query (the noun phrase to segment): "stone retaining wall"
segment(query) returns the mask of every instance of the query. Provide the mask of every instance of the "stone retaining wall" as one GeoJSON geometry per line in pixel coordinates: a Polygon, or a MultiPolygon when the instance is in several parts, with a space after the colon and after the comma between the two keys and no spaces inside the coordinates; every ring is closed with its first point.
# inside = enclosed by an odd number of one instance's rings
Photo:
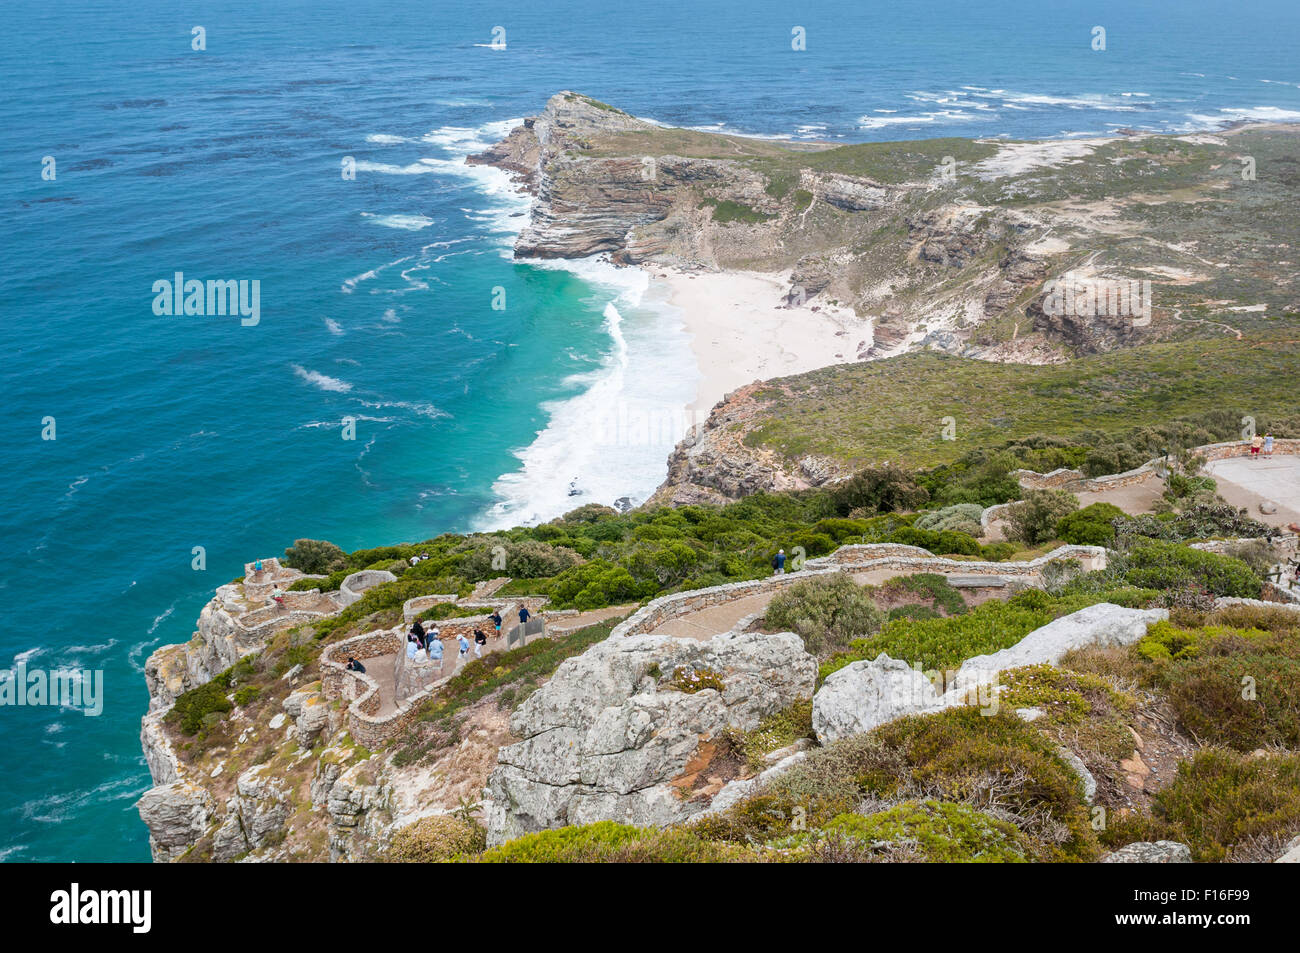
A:
{"type": "MultiPolygon", "coordinates": [[[[1155,477],[1163,458],[1155,458],[1140,466],[1126,472],[1090,478],[1078,470],[1061,468],[1045,474],[1023,469],[1012,471],[1023,489],[1063,488],[1073,492],[1098,492],[1141,483],[1155,477]]],[[[1190,451],[1208,462],[1232,457],[1249,455],[1250,441],[1231,441],[1197,447],[1190,451]]],[[[1274,440],[1274,452],[1282,454],[1300,454],[1300,439],[1285,438],[1274,440]]]]}
{"type": "Polygon", "coordinates": [[[398,576],[386,570],[360,570],[345,577],[339,587],[339,597],[340,605],[345,608],[360,600],[365,591],[376,586],[396,581],[398,576]]]}
{"type": "Polygon", "coordinates": [[[859,572],[876,569],[887,569],[902,572],[950,572],[1030,579],[1038,575],[1047,563],[1063,559],[1077,559],[1085,570],[1105,568],[1106,556],[1103,547],[1066,545],[1031,561],[1015,563],[953,560],[935,556],[920,547],[885,543],[843,546],[830,555],[806,561],[803,569],[796,572],[728,584],[664,596],[652,601],[614,628],[610,637],[645,634],[654,631],[670,620],[706,608],[724,604],[764,592],[780,590],[812,576],[842,571],[859,572]]]}

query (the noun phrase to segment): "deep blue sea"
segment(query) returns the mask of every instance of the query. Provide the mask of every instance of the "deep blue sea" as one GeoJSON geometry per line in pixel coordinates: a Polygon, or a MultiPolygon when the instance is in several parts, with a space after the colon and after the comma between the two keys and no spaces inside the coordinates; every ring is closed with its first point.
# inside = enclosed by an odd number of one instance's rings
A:
{"type": "Polygon", "coordinates": [[[0,171],[6,220],[0,230],[4,488],[0,498],[0,667],[102,669],[107,700],[101,717],[47,707],[0,708],[0,860],[147,861],[147,837],[132,804],[149,784],[137,737],[147,701],[141,666],[155,646],[189,639],[202,604],[253,556],[278,554],[297,536],[328,538],[348,549],[554,516],[578,502],[643,496],[661,480],[671,438],[591,440],[593,415],[688,403],[697,377],[681,326],[639,275],[589,264],[543,268],[511,261],[510,244],[528,206],[497,174],[461,162],[566,87],[665,123],[759,135],[858,141],[945,136],[1055,137],[1105,133],[1117,127],[1188,131],[1248,117],[1300,120],[1300,5],[1294,1],[980,0],[688,3],[275,0],[232,2],[7,0],[0,10],[0,171]],[[155,315],[153,284],[178,272],[192,278],[260,281],[260,323],[246,328],[236,316],[155,315]],[[793,27],[805,28],[806,50],[791,50],[793,27]],[[1093,27],[1106,28],[1106,50],[1092,50],[1093,27]],[[206,50],[191,49],[193,27],[205,28],[206,50]],[[342,440],[345,416],[356,418],[356,440],[342,440]],[[355,180],[340,175],[344,156],[356,160],[355,180]],[[496,26],[505,27],[505,49],[492,49],[496,26]],[[200,545],[207,569],[191,568],[200,545]]]}

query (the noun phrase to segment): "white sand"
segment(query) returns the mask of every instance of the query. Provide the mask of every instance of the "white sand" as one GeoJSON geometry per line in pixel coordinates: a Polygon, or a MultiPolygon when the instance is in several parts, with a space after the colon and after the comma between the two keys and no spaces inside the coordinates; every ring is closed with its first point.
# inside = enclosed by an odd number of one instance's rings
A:
{"type": "Polygon", "coordinates": [[[833,307],[817,299],[799,308],[787,308],[782,301],[790,287],[789,272],[771,273],[747,272],[689,273],[648,265],[652,280],[667,291],[669,304],[681,311],[702,378],[694,401],[687,409],[688,420],[704,421],[712,407],[730,391],[756,381],[795,374],[838,363],[856,362],[859,350],[872,342],[871,321],[858,318],[850,309],[833,307]]]}

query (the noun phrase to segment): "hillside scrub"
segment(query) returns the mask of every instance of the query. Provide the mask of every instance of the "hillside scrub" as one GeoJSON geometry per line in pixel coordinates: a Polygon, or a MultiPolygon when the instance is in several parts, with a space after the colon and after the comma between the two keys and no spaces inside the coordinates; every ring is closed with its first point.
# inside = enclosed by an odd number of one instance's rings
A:
{"type": "Polygon", "coordinates": [[[767,629],[792,631],[801,636],[810,654],[823,658],[846,649],[852,639],[869,635],[880,629],[886,615],[877,607],[869,591],[853,581],[852,577],[844,573],[833,573],[811,577],[793,584],[773,597],[765,609],[764,624],[767,629]]]}
{"type": "Polygon", "coordinates": [[[1272,861],[1290,839],[1300,833],[1300,754],[1271,753],[1252,756],[1225,749],[1208,748],[1180,763],[1174,780],[1155,794],[1150,813],[1114,817],[1101,837],[1108,846],[1116,848],[1135,841],[1169,839],[1189,844],[1194,862],[1232,861],[1272,861]]]}
{"type": "Polygon", "coordinates": [[[1094,860],[1100,851],[1088,820],[1081,783],[1041,732],[1007,712],[987,717],[974,708],[955,708],[935,715],[906,717],[813,751],[744,800],[719,814],[698,820],[690,826],[705,838],[733,843],[779,843],[791,834],[794,817],[812,830],[831,825],[840,815],[857,813],[864,800],[889,806],[913,799],[933,799],[965,805],[976,810],[994,810],[997,819],[1011,823],[1023,833],[1026,856],[1036,860],[1094,860]]]}
{"type": "Polygon", "coordinates": [[[852,641],[846,651],[836,654],[821,665],[818,679],[822,680],[854,661],[874,659],[882,652],[929,672],[941,673],[958,667],[968,658],[998,651],[1014,645],[1031,632],[1059,617],[1100,602],[1110,602],[1131,607],[1140,607],[1157,598],[1158,593],[1133,589],[1112,589],[1090,593],[1075,593],[1053,597],[1039,590],[1028,590],[1003,601],[985,602],[966,613],[946,618],[917,619],[899,617],[886,622],[876,635],[852,641]]]}
{"type": "Polygon", "coordinates": [[[1023,500],[1012,504],[1007,510],[1005,516],[1008,525],[1007,536],[1011,539],[1021,541],[1031,546],[1054,538],[1059,523],[1078,508],[1078,502],[1075,496],[1067,491],[1055,489],[1026,491],[1023,500]]]}

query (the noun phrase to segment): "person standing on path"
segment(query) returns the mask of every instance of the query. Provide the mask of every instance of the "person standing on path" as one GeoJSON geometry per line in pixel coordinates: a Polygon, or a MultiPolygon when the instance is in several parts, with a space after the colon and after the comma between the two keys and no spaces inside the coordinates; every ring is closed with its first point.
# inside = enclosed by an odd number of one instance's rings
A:
{"type": "Polygon", "coordinates": [[[494,609],[491,618],[495,628],[496,634],[500,636],[503,619],[498,609],[494,609]]]}
{"type": "Polygon", "coordinates": [[[1267,433],[1264,438],[1263,449],[1263,455],[1267,457],[1271,457],[1274,449],[1274,439],[1271,433],[1267,433]]]}
{"type": "Polygon", "coordinates": [[[482,648],[487,644],[487,635],[481,630],[476,628],[474,631],[474,650],[475,658],[482,658],[482,648]]]}
{"type": "Polygon", "coordinates": [[[779,549],[777,554],[773,557],[772,564],[774,571],[774,575],[779,575],[784,574],[785,568],[786,556],[783,549],[779,549]]]}
{"type": "Polygon", "coordinates": [[[437,635],[437,630],[435,629],[426,637],[427,651],[429,660],[438,662],[438,671],[439,677],[441,677],[443,668],[444,656],[444,648],[441,640],[437,635]]]}
{"type": "Polygon", "coordinates": [[[521,605],[518,612],[520,625],[522,626],[526,624],[531,616],[531,614],[526,605],[521,605]]]}
{"type": "Polygon", "coordinates": [[[1251,441],[1250,453],[1251,459],[1256,459],[1260,454],[1262,446],[1264,442],[1263,438],[1259,435],[1255,434],[1251,441]]]}
{"type": "Polygon", "coordinates": [[[459,650],[458,663],[458,668],[463,665],[466,660],[470,645],[463,632],[458,637],[459,650]]]}

